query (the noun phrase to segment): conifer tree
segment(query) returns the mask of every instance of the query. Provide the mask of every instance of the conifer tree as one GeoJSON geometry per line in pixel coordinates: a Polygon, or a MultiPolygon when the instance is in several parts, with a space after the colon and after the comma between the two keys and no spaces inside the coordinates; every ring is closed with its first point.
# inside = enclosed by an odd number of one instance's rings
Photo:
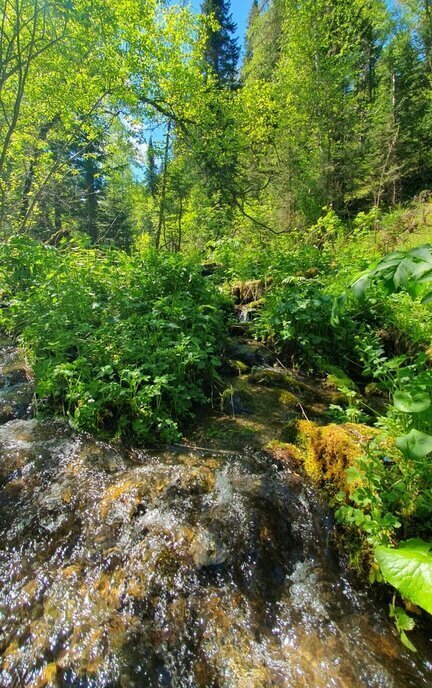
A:
{"type": "Polygon", "coordinates": [[[205,59],[210,69],[217,77],[221,85],[232,87],[235,85],[237,78],[237,69],[240,53],[240,49],[235,34],[237,28],[230,12],[230,4],[229,0],[204,0],[201,7],[201,11],[203,15],[214,19],[217,23],[217,27],[208,27],[205,49],[205,59]]]}
{"type": "Polygon", "coordinates": [[[254,29],[255,23],[259,14],[259,7],[258,0],[253,0],[249,13],[248,20],[245,43],[245,62],[249,61],[252,57],[253,53],[253,45],[252,36],[254,29]]]}
{"type": "Polygon", "coordinates": [[[159,176],[156,159],[156,150],[152,138],[150,138],[147,150],[147,162],[145,176],[145,181],[147,190],[152,197],[155,197],[157,193],[158,182],[159,176]]]}

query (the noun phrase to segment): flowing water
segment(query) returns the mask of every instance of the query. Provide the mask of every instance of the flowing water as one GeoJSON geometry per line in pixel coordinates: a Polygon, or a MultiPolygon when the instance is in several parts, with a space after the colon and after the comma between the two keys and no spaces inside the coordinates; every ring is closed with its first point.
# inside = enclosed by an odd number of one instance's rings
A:
{"type": "Polygon", "coordinates": [[[239,454],[129,451],[73,432],[65,424],[32,419],[28,406],[31,383],[13,348],[2,349],[0,456],[0,613],[1,686],[38,688],[46,685],[80,687],[262,688],[275,686],[294,688],[403,688],[432,685],[432,666],[428,638],[418,637],[419,655],[407,652],[395,636],[384,610],[348,580],[332,548],[332,522],[318,497],[302,477],[262,453],[245,450],[239,454]]]}

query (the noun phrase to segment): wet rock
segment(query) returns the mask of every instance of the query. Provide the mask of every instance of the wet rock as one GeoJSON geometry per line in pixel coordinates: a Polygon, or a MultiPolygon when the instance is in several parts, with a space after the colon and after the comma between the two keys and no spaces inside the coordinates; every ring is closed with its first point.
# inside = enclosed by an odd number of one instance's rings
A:
{"type": "Polygon", "coordinates": [[[274,440],[266,448],[269,453],[276,459],[285,463],[300,465],[302,458],[301,452],[299,448],[293,444],[274,440]]]}
{"type": "Polygon", "coordinates": [[[251,368],[256,366],[271,365],[275,362],[276,358],[274,354],[265,346],[255,341],[247,341],[243,342],[239,341],[232,344],[228,351],[229,358],[243,362],[245,364],[251,368]]]}
{"type": "Polygon", "coordinates": [[[31,380],[28,368],[21,364],[17,364],[3,367],[0,374],[0,387],[9,386],[13,386],[18,384],[22,384],[28,382],[30,378],[31,380]]]}
{"type": "Polygon", "coordinates": [[[256,301],[246,304],[242,304],[235,306],[236,318],[241,323],[251,323],[258,315],[262,308],[263,302],[262,298],[261,300],[256,301]]]}
{"type": "Polygon", "coordinates": [[[6,388],[0,391],[0,424],[16,419],[23,419],[30,416],[34,392],[34,387],[32,383],[25,383],[6,388]]]}
{"type": "Polygon", "coordinates": [[[191,552],[195,565],[199,568],[222,565],[227,559],[227,552],[219,538],[209,531],[200,531],[191,544],[191,552]]]}
{"type": "Polygon", "coordinates": [[[13,347],[7,346],[2,349],[0,345],[0,388],[11,387],[19,384],[23,384],[32,380],[33,375],[23,352],[13,347]]]}
{"type": "Polygon", "coordinates": [[[222,410],[226,413],[233,416],[238,415],[248,414],[252,413],[251,397],[245,392],[229,388],[224,391],[222,395],[221,402],[222,410]]]}
{"type": "MultiPolygon", "coordinates": [[[[247,428],[252,419],[219,417],[220,424],[214,455],[209,449],[155,452],[129,451],[116,444],[109,445],[72,431],[65,423],[16,420],[0,427],[0,551],[0,606],[2,613],[0,686],[14,686],[18,682],[29,687],[44,686],[182,686],[230,688],[293,688],[338,686],[403,688],[429,685],[430,665],[419,655],[408,657],[375,599],[370,602],[352,586],[331,548],[331,530],[319,497],[305,478],[278,453],[295,450],[282,445],[272,447],[282,466],[267,452],[251,452],[246,436],[236,452],[219,450],[230,426],[247,428]]],[[[261,402],[280,418],[292,413],[293,393],[283,387],[250,386],[242,376],[234,381],[253,396],[254,413],[261,402]]],[[[321,436],[313,425],[306,448],[324,446],[327,457],[334,438],[333,430],[321,436]]],[[[360,426],[343,426],[352,441],[360,443],[363,431],[360,426]]],[[[260,435],[271,422],[269,413],[259,427],[260,435]]]]}

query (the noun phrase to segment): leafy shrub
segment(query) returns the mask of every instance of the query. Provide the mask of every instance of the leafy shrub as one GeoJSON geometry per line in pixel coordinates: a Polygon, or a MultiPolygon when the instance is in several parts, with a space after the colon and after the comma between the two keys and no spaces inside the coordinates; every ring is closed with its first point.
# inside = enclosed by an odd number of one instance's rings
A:
{"type": "Polygon", "coordinates": [[[289,276],[294,276],[312,271],[315,275],[330,271],[331,258],[329,254],[312,245],[302,244],[294,237],[290,235],[284,235],[266,241],[244,240],[237,238],[224,238],[209,245],[210,252],[209,259],[219,265],[219,279],[224,280],[251,280],[271,277],[277,286],[289,276]]]}
{"type": "Polygon", "coordinates": [[[421,299],[417,298],[413,300],[408,294],[401,292],[382,300],[379,305],[379,316],[383,327],[390,328],[395,334],[395,339],[405,348],[413,351],[420,350],[424,350],[431,346],[432,342],[432,322],[430,305],[421,303],[421,299]]]}
{"type": "Polygon", "coordinates": [[[323,291],[321,281],[301,278],[287,278],[281,286],[275,289],[266,297],[263,309],[255,324],[257,336],[270,342],[284,355],[291,357],[292,361],[310,370],[325,369],[327,362],[340,362],[351,347],[351,323],[347,319],[339,328],[332,328],[330,323],[333,298],[323,291]]]}
{"type": "Polygon", "coordinates": [[[223,298],[211,283],[201,276],[199,268],[182,257],[148,251],[131,257],[120,251],[103,252],[78,248],[60,251],[42,246],[29,240],[15,239],[0,247],[1,289],[12,302],[1,315],[1,324],[11,332],[17,333],[32,356],[37,382],[37,395],[49,410],[63,411],[78,428],[147,441],[157,439],[170,440],[177,435],[177,422],[191,414],[193,405],[205,401],[204,389],[217,376],[218,360],[226,332],[223,298]]]}
{"type": "MultiPolygon", "coordinates": [[[[379,387],[388,395],[389,403],[386,415],[378,419],[376,425],[382,428],[381,436],[371,442],[365,454],[346,473],[351,488],[336,495],[340,505],[336,513],[338,519],[362,534],[375,555],[375,567],[372,571],[372,578],[383,579],[397,589],[405,598],[431,612],[432,589],[431,584],[432,560],[430,555],[431,543],[418,539],[419,535],[430,539],[432,535],[432,437],[430,433],[432,426],[432,370],[427,353],[410,351],[405,355],[389,356],[381,339],[372,328],[365,327],[355,339],[355,347],[365,375],[376,380],[379,387]],[[399,532],[403,537],[414,536],[412,540],[399,543],[399,548],[392,547],[400,540],[399,532]]],[[[417,328],[410,341],[426,345],[425,329],[431,327],[430,311],[427,306],[432,302],[430,287],[432,280],[432,246],[425,245],[406,251],[399,251],[387,256],[352,282],[347,293],[335,300],[333,311],[333,323],[339,325],[345,316],[343,308],[349,295],[364,304],[373,286],[386,297],[379,302],[369,296],[369,304],[379,305],[375,312],[382,318],[392,300],[405,304],[406,335],[422,309],[425,316],[425,327],[417,328]],[[411,298],[411,309],[407,307],[408,294],[411,298]]],[[[410,650],[416,650],[405,633],[416,625],[405,611],[397,606],[394,598],[390,609],[402,641],[410,650]]]]}

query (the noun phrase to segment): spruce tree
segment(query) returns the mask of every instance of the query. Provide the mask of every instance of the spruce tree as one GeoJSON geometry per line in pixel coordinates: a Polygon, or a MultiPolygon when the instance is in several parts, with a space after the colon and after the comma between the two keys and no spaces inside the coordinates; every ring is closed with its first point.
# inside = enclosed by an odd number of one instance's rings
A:
{"type": "Polygon", "coordinates": [[[260,13],[259,8],[258,0],[253,0],[249,13],[248,20],[246,35],[245,46],[245,62],[247,62],[252,58],[253,52],[253,43],[252,36],[257,18],[258,18],[260,13]]]}
{"type": "Polygon", "coordinates": [[[159,175],[156,159],[156,150],[151,137],[147,149],[147,162],[145,174],[145,182],[147,190],[152,197],[156,196],[158,187],[159,175]]]}
{"type": "Polygon", "coordinates": [[[210,69],[217,77],[220,84],[225,86],[232,87],[235,85],[237,78],[237,69],[240,53],[240,49],[235,34],[237,27],[230,12],[230,4],[229,0],[204,0],[201,7],[201,11],[204,16],[211,17],[215,19],[218,25],[216,28],[208,27],[205,49],[205,58],[210,69]]]}

